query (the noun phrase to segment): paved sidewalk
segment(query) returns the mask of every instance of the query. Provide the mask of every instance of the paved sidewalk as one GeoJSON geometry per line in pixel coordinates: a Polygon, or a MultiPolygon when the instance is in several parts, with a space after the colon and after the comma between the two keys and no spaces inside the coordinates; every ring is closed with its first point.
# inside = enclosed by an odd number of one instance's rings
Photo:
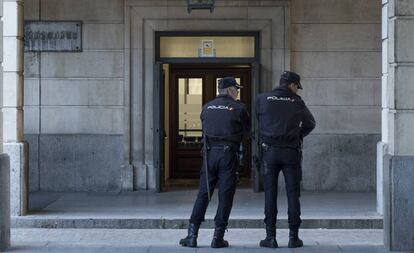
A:
{"type": "Polygon", "coordinates": [[[258,247],[258,241],[264,237],[265,231],[261,229],[230,229],[225,236],[232,247],[225,249],[214,250],[209,247],[213,232],[210,228],[200,230],[199,248],[195,249],[184,248],[178,245],[179,239],[185,236],[186,230],[153,229],[149,230],[85,229],[12,229],[12,247],[8,252],[54,252],[65,253],[97,252],[101,253],[112,252],[120,253],[127,252],[157,252],[161,253],[174,252],[268,252],[293,252],[314,253],[358,252],[363,253],[388,252],[382,245],[383,230],[342,230],[308,229],[301,230],[300,234],[305,244],[305,248],[293,249],[287,248],[288,230],[279,228],[277,237],[280,248],[276,250],[270,249],[265,249],[258,247]]]}

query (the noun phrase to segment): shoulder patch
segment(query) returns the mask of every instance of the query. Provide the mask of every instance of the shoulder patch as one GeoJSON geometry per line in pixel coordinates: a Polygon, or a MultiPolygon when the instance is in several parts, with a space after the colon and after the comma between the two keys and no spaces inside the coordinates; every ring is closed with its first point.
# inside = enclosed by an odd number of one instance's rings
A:
{"type": "Polygon", "coordinates": [[[234,109],[234,107],[222,105],[217,105],[219,106],[213,105],[211,105],[207,107],[207,109],[214,110],[224,110],[233,111],[234,109]]]}
{"type": "Polygon", "coordinates": [[[273,96],[269,96],[265,99],[273,101],[282,101],[295,102],[295,99],[288,97],[283,97],[273,96]]]}

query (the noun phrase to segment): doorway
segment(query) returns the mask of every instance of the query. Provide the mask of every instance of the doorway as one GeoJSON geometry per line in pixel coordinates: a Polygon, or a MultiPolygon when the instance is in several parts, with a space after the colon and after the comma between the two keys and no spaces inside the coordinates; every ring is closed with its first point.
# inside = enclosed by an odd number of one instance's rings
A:
{"type": "MultiPolygon", "coordinates": [[[[224,77],[229,76],[235,77],[238,82],[244,87],[241,91],[238,99],[245,103],[250,113],[251,111],[251,65],[209,64],[171,64],[169,71],[169,112],[170,117],[169,124],[167,124],[169,136],[167,136],[169,144],[168,148],[169,156],[169,174],[171,179],[198,179],[200,169],[202,165],[202,156],[200,152],[202,145],[202,133],[200,115],[203,105],[212,100],[217,96],[217,90],[218,80],[224,77]]],[[[242,177],[249,180],[251,173],[251,155],[250,140],[247,140],[243,143],[246,150],[246,159],[242,177]]]]}
{"type": "MultiPolygon", "coordinates": [[[[238,98],[247,106],[250,113],[255,110],[252,100],[259,91],[260,81],[260,75],[259,32],[155,32],[155,40],[154,91],[153,103],[154,107],[153,129],[154,139],[153,162],[156,181],[156,191],[163,191],[163,188],[190,187],[197,187],[202,161],[201,148],[202,136],[200,116],[203,105],[216,97],[218,80],[227,76],[234,76],[243,87],[238,98]]],[[[252,158],[257,152],[256,135],[250,140],[243,142],[246,153],[245,166],[242,175],[242,184],[251,185],[255,192],[260,191],[262,183],[257,163],[252,163],[252,158]]],[[[256,128],[256,122],[252,116],[252,129],[256,128]]]]}

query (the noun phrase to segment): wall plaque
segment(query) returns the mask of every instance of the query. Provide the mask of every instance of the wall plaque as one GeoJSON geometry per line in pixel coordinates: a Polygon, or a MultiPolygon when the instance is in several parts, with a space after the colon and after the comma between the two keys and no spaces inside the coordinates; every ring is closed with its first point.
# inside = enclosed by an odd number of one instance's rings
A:
{"type": "Polygon", "coordinates": [[[201,52],[200,57],[215,57],[214,41],[212,40],[202,40],[201,43],[201,52]]]}
{"type": "Polygon", "coordinates": [[[25,51],[40,52],[78,52],[82,51],[82,22],[50,21],[25,21],[24,28],[24,45],[25,51]]]}

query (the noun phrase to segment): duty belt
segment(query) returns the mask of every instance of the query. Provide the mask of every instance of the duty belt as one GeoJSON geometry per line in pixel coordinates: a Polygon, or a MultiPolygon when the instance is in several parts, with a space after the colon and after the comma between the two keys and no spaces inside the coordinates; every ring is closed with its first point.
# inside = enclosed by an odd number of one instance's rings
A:
{"type": "Polygon", "coordinates": [[[214,145],[210,146],[210,150],[219,150],[228,151],[233,150],[231,151],[236,151],[235,147],[232,145],[220,144],[222,145],[214,145]]]}
{"type": "Polygon", "coordinates": [[[279,148],[294,149],[298,149],[298,147],[284,145],[276,144],[270,144],[267,142],[262,142],[261,144],[261,148],[266,151],[270,148],[279,148]]]}
{"type": "Polygon", "coordinates": [[[224,141],[220,140],[222,141],[210,141],[210,149],[221,149],[228,150],[233,149],[231,150],[237,151],[238,147],[240,144],[234,142],[228,141],[224,141]]]}
{"type": "Polygon", "coordinates": [[[266,136],[262,135],[260,141],[261,144],[260,145],[264,144],[263,143],[270,147],[290,148],[292,148],[296,149],[299,144],[300,143],[291,142],[286,140],[286,137],[278,137],[266,136]]]}

